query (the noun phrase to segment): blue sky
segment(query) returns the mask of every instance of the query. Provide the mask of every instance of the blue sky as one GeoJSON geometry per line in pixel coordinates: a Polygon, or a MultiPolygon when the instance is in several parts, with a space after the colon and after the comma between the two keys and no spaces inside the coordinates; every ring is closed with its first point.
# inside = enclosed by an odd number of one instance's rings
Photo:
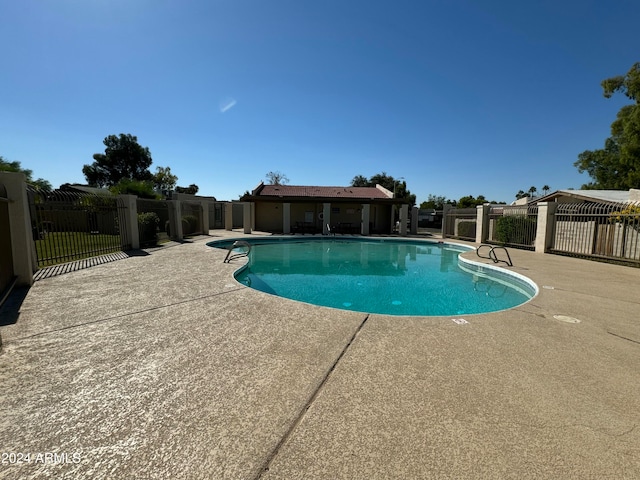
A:
{"type": "Polygon", "coordinates": [[[371,176],[383,171],[397,178],[403,177],[420,204],[430,193],[456,199],[467,194],[510,203],[518,190],[548,184],[552,189],[577,188],[590,180],[572,165],[582,150],[601,148],[618,111],[628,100],[621,95],[605,100],[599,83],[605,78],[625,74],[640,57],[640,3],[636,0],[540,0],[533,2],[486,0],[322,0],[24,0],[12,2],[0,1],[0,154],[50,181],[55,188],[64,182],[85,183],[81,166],[93,162],[92,154],[104,151],[103,139],[110,134],[130,133],[151,150],[154,167],[169,166],[181,185],[198,184],[201,194],[231,201],[257,185],[270,170],[285,173],[292,185],[348,185],[355,175],[371,176]]]}

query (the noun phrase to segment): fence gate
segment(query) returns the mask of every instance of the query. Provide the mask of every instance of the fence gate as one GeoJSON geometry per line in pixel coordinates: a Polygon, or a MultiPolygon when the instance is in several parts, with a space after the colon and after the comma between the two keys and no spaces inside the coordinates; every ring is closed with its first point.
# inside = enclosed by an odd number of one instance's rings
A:
{"type": "Polygon", "coordinates": [[[2,294],[9,289],[14,279],[13,261],[9,219],[8,200],[6,190],[3,184],[0,184],[0,273],[0,303],[2,300],[2,294]]]}
{"type": "Polygon", "coordinates": [[[556,253],[624,262],[640,266],[640,205],[631,203],[603,203],[583,202],[585,203],[559,204],[555,214],[555,231],[553,245],[551,252],[556,253]]]}
{"type": "Polygon", "coordinates": [[[537,205],[510,206],[502,205],[494,205],[490,207],[489,216],[489,229],[487,242],[519,248],[523,249],[534,250],[537,230],[537,221],[538,209],[537,205]]]}
{"type": "Polygon", "coordinates": [[[130,245],[123,244],[120,237],[127,238],[122,212],[124,205],[114,196],[56,190],[52,191],[44,191],[28,187],[28,193],[31,215],[32,231],[39,268],[128,249],[130,245]]]}

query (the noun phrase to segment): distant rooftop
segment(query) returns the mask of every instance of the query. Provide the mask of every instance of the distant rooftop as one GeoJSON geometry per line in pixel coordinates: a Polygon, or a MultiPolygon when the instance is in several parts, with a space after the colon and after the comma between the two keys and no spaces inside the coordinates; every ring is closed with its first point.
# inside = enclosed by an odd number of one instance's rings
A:
{"type": "Polygon", "coordinates": [[[393,193],[381,186],[371,187],[349,187],[327,186],[304,186],[282,185],[268,185],[260,184],[252,193],[253,196],[267,197],[290,197],[323,198],[375,199],[388,199],[393,198],[393,193]]]}
{"type": "Polygon", "coordinates": [[[598,201],[616,203],[636,202],[640,201],[640,190],[636,189],[631,189],[627,191],[625,190],[558,190],[545,196],[534,198],[530,200],[537,203],[538,202],[553,201],[560,197],[571,197],[579,200],[598,201]]]}

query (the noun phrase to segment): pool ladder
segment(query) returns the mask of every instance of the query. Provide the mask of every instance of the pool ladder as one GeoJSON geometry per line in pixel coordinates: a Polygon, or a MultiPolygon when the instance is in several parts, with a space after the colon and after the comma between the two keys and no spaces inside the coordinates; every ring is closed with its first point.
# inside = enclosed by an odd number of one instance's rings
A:
{"type": "Polygon", "coordinates": [[[251,244],[247,242],[242,240],[238,240],[233,243],[229,249],[227,254],[223,262],[224,263],[228,263],[235,258],[244,257],[248,256],[251,249],[251,244]],[[233,250],[242,247],[246,247],[247,249],[246,251],[242,251],[232,254],[233,250]]]}
{"type": "Polygon", "coordinates": [[[513,264],[508,251],[506,247],[497,245],[482,244],[476,248],[476,252],[477,256],[481,258],[490,259],[495,263],[502,262],[506,263],[508,266],[513,266],[513,264]],[[498,258],[495,251],[497,249],[505,250],[504,251],[506,255],[507,260],[498,258]],[[490,248],[487,256],[480,254],[480,249],[484,247],[490,248]]]}

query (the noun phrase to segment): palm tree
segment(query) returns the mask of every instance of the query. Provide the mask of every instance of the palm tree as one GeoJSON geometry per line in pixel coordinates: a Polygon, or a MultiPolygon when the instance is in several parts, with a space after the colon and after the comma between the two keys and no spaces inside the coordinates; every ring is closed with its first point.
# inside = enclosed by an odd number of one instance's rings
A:
{"type": "Polygon", "coordinates": [[[520,199],[527,196],[527,195],[523,190],[519,190],[516,195],[515,194],[516,199],[520,199]]]}
{"type": "Polygon", "coordinates": [[[542,188],[543,193],[545,196],[550,189],[550,187],[549,186],[545,184],[542,188]]]}
{"type": "Polygon", "coordinates": [[[530,193],[530,197],[533,197],[536,192],[537,192],[537,188],[535,186],[531,186],[529,190],[527,191],[530,193]]]}

